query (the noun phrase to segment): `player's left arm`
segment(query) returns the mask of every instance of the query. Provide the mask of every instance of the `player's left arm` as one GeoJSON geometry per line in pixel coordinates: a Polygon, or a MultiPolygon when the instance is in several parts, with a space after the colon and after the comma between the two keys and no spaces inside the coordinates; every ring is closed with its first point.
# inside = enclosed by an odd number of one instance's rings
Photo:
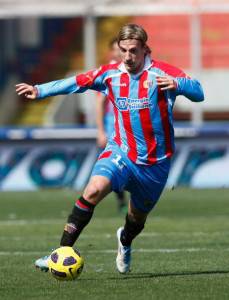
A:
{"type": "Polygon", "coordinates": [[[194,102],[199,102],[204,101],[204,93],[201,85],[199,81],[195,79],[193,79],[189,77],[177,77],[175,80],[177,85],[176,90],[176,95],[182,95],[194,102]]]}
{"type": "Polygon", "coordinates": [[[182,95],[195,102],[199,102],[204,100],[204,93],[201,85],[198,80],[190,78],[187,74],[180,69],[176,67],[166,63],[158,61],[154,61],[154,66],[160,70],[160,75],[156,78],[158,86],[160,86],[161,90],[167,90],[173,93],[175,97],[179,95],[182,95]]]}
{"type": "Polygon", "coordinates": [[[196,79],[192,79],[189,77],[181,77],[163,76],[159,76],[155,79],[157,79],[157,85],[160,86],[161,90],[169,90],[174,91],[176,95],[182,95],[194,102],[200,102],[204,100],[204,95],[202,87],[200,83],[196,79]]]}

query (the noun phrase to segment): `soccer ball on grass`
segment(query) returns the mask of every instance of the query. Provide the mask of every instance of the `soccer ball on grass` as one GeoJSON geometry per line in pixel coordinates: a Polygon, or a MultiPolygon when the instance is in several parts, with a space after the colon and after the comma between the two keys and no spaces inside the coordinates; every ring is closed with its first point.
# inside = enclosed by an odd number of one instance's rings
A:
{"type": "Polygon", "coordinates": [[[79,251],[72,248],[72,247],[65,246],[57,249],[52,252],[48,261],[49,270],[54,277],[59,280],[73,280],[77,278],[81,273],[83,269],[84,264],[84,260],[82,256],[80,255],[79,251]]]}

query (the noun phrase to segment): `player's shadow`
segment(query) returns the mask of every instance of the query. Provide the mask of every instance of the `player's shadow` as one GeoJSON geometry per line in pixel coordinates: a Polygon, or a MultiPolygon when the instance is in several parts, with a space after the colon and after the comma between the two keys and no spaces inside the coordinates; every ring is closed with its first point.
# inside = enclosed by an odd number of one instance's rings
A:
{"type": "Polygon", "coordinates": [[[139,279],[144,278],[157,278],[174,277],[193,276],[210,275],[214,275],[229,274],[229,270],[209,270],[207,271],[185,271],[179,272],[159,273],[131,273],[131,271],[128,275],[126,274],[120,275],[120,277],[118,278],[110,278],[108,279],[123,280],[139,279]]]}
{"type": "MultiPolygon", "coordinates": [[[[229,274],[229,270],[209,270],[207,271],[185,271],[179,272],[159,273],[131,273],[131,272],[127,274],[120,274],[120,276],[111,277],[107,276],[105,280],[127,280],[144,279],[148,278],[148,279],[172,277],[176,277],[193,276],[199,276],[208,275],[206,276],[216,275],[229,274]]],[[[81,278],[81,280],[85,281],[89,281],[98,280],[98,278],[81,278]]],[[[104,280],[104,277],[100,280],[104,280]]]]}

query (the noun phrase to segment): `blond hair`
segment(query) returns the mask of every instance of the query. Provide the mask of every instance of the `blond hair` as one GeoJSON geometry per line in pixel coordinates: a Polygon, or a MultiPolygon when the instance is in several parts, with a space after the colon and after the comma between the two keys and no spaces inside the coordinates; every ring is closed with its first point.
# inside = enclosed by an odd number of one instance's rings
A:
{"type": "Polygon", "coordinates": [[[142,45],[142,46],[146,47],[147,53],[151,53],[151,51],[147,44],[148,36],[145,30],[140,26],[136,24],[125,24],[120,30],[117,37],[118,46],[120,43],[120,41],[130,39],[135,39],[140,41],[142,45]]]}

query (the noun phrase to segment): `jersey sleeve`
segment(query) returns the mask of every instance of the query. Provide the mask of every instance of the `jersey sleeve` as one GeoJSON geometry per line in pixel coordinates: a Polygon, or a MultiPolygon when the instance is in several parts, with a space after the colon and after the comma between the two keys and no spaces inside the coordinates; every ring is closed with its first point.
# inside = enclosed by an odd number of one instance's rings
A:
{"type": "Polygon", "coordinates": [[[182,95],[186,97],[190,100],[194,102],[199,102],[204,101],[204,93],[201,85],[198,80],[189,78],[184,78],[180,77],[182,78],[177,78],[175,79],[177,84],[176,93],[178,95],[182,95]]]}
{"type": "Polygon", "coordinates": [[[89,89],[101,92],[105,94],[107,88],[103,81],[104,75],[102,66],[100,69],[89,71],[85,73],[74,76],[67,78],[49,82],[44,84],[36,85],[35,86],[37,90],[38,94],[37,98],[42,99],[51,96],[70,94],[77,93],[82,93],[89,89]]]}
{"type": "Polygon", "coordinates": [[[186,97],[190,100],[194,102],[199,102],[204,100],[204,93],[201,85],[198,80],[194,79],[193,79],[180,69],[169,64],[163,62],[157,61],[154,62],[155,67],[157,67],[165,73],[163,74],[173,77],[176,82],[177,86],[175,92],[174,90],[175,96],[182,95],[186,97]]]}

